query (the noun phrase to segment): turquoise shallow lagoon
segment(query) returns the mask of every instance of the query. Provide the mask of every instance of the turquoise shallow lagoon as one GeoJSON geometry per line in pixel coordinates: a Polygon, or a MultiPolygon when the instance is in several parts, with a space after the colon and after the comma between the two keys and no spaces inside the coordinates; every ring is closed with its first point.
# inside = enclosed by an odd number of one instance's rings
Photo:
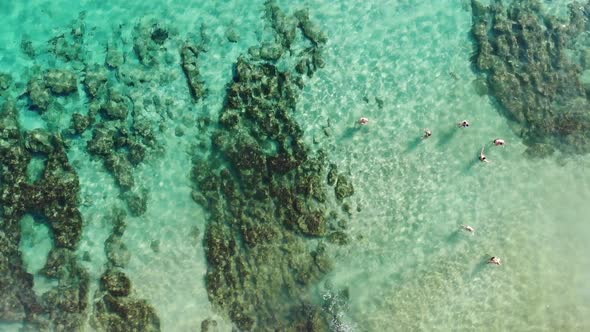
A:
{"type": "MultiPolygon", "coordinates": [[[[325,66],[306,80],[293,116],[304,131],[304,141],[314,149],[324,149],[328,156],[353,183],[355,193],[349,200],[354,209],[347,223],[348,244],[327,246],[334,267],[310,291],[334,319],[329,328],[334,331],[582,331],[590,329],[590,261],[587,257],[590,226],[590,156],[557,153],[542,159],[528,159],[516,125],[505,117],[491,96],[477,92],[476,75],[469,61],[475,47],[470,37],[472,18],[470,1],[400,0],[378,1],[315,0],[311,1],[277,1],[285,13],[308,7],[310,17],[329,38],[323,50],[325,66]],[[501,267],[485,264],[491,255],[503,258],[501,267]],[[491,163],[480,163],[477,158],[483,145],[491,163]],[[494,147],[491,140],[501,137],[507,141],[506,147],[494,147]],[[469,119],[470,128],[457,129],[456,122],[469,119]],[[360,128],[356,123],[360,117],[368,117],[369,124],[360,128]],[[434,134],[427,140],[420,139],[426,127],[434,134]],[[464,223],[477,229],[473,234],[460,229],[464,223]],[[347,289],[348,297],[334,290],[347,289]]],[[[47,41],[61,33],[84,11],[84,57],[91,63],[104,63],[107,46],[118,33],[117,42],[131,66],[141,66],[133,53],[133,27],[143,20],[152,19],[169,27],[170,38],[201,33],[203,25],[209,38],[207,51],[199,55],[200,72],[209,92],[203,100],[193,104],[179,60],[177,43],[167,51],[171,60],[152,70],[155,79],[142,88],[141,98],[157,96],[175,115],[165,119],[156,136],[161,148],[134,169],[135,192],[149,191],[145,214],[127,217],[127,227],[121,239],[129,251],[129,261],[123,270],[131,282],[133,295],[147,301],[158,315],[161,331],[198,331],[204,319],[215,319],[217,331],[231,331],[235,327],[225,311],[210,304],[205,281],[207,262],[203,240],[209,213],[191,199],[191,154],[199,138],[210,134],[198,124],[203,115],[216,119],[222,107],[235,60],[253,46],[270,39],[270,25],[264,18],[264,1],[101,1],[29,1],[0,1],[0,71],[14,77],[14,97],[24,92],[33,67],[82,70],[80,63],[59,60],[47,51],[47,41]],[[21,40],[30,40],[37,54],[33,59],[23,54],[21,40]],[[227,39],[230,26],[239,37],[234,44],[227,39]]],[[[106,265],[105,243],[112,229],[112,208],[125,206],[115,180],[97,157],[88,155],[85,141],[93,136],[88,131],[70,145],[66,155],[79,176],[83,228],[76,254],[90,281],[90,304],[106,265]]],[[[53,245],[49,228],[27,214],[20,222],[22,237],[19,245],[26,271],[34,275],[35,291],[39,296],[58,284],[39,274],[53,245]]],[[[47,115],[19,106],[20,129],[68,127],[72,114],[87,106],[87,96],[81,91],[60,100],[63,108],[47,115]]],[[[544,1],[543,6],[550,13],[563,14],[569,1],[544,1]]],[[[30,331],[26,324],[6,321],[0,325],[0,331],[30,331]]],[[[160,120],[154,105],[146,104],[146,118],[160,120]]],[[[43,162],[29,165],[30,173],[41,172],[43,162]]],[[[95,328],[87,317],[84,327],[90,332],[95,328]]]]}

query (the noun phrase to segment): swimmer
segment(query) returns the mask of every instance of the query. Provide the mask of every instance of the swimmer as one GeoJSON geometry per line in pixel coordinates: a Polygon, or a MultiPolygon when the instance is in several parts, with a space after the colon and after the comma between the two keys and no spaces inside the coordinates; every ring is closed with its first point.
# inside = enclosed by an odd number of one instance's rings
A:
{"type": "Polygon", "coordinates": [[[361,125],[365,125],[369,123],[369,122],[368,118],[364,117],[361,117],[358,121],[359,124],[361,125]]]}
{"type": "Polygon", "coordinates": [[[480,153],[479,160],[482,162],[489,162],[489,158],[488,160],[484,153],[484,147],[482,147],[482,149],[480,153]]]}
{"type": "Polygon", "coordinates": [[[498,138],[493,141],[493,142],[495,146],[503,146],[501,147],[505,146],[505,141],[502,139],[498,138]]]}
{"type": "Polygon", "coordinates": [[[426,139],[432,136],[432,134],[431,130],[427,129],[425,129],[424,132],[424,134],[422,138],[425,139],[426,139]]]}
{"type": "Polygon", "coordinates": [[[462,128],[466,128],[470,126],[469,122],[466,120],[464,120],[460,122],[459,121],[458,126],[462,128]]]}
{"type": "Polygon", "coordinates": [[[501,259],[498,257],[494,256],[492,257],[488,260],[488,264],[502,265],[501,264],[501,259]]]}
{"type": "Polygon", "coordinates": [[[462,225],[461,227],[465,230],[471,232],[469,233],[474,233],[475,231],[475,230],[472,226],[466,225],[462,225]]]}

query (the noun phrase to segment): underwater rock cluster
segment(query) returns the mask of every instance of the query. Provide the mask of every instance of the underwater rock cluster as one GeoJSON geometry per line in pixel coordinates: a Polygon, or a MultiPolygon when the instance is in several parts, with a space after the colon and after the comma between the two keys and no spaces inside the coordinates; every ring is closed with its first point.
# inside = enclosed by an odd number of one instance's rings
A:
{"type": "MultiPolygon", "coordinates": [[[[86,151],[112,174],[130,215],[137,216],[146,213],[148,193],[139,186],[133,171],[151,156],[164,150],[156,138],[173,116],[168,108],[173,100],[161,100],[151,87],[161,87],[175,78],[170,74],[153,75],[158,65],[177,66],[180,76],[184,73],[193,102],[197,103],[207,97],[207,89],[199,70],[199,54],[207,51],[208,38],[205,27],[201,27],[200,44],[190,37],[181,42],[173,29],[154,19],[141,19],[127,39],[115,28],[114,37],[107,43],[104,64],[85,52],[85,13],[81,14],[69,27],[40,47],[23,38],[20,50],[35,63],[39,54],[49,54],[53,57],[50,68],[35,64],[16,84],[10,74],[0,73],[0,201],[2,217],[0,230],[0,321],[25,322],[27,328],[44,331],[81,331],[88,322],[98,331],[160,331],[160,322],[156,312],[145,300],[137,299],[130,278],[124,273],[131,256],[123,240],[126,212],[117,211],[112,215],[113,231],[104,244],[107,263],[98,281],[99,288],[90,299],[90,276],[79,261],[76,251],[82,235],[83,219],[78,207],[80,187],[78,176],[68,159],[68,150],[74,147],[86,151]],[[39,275],[58,283],[43,294],[35,294],[33,276],[26,271],[19,247],[21,240],[21,219],[28,214],[50,229],[53,246],[39,275]],[[26,130],[19,126],[18,115],[21,111],[39,113],[46,127],[26,130]],[[32,160],[44,165],[42,172],[33,178],[32,160]],[[61,119],[64,113],[71,118],[65,129],[61,119]],[[71,105],[76,105],[75,112],[67,113],[71,105]]],[[[208,267],[206,281],[209,299],[242,330],[278,330],[325,331],[334,317],[313,298],[311,289],[332,269],[329,253],[330,245],[345,245],[348,241],[346,222],[351,213],[348,199],[355,192],[351,180],[329,161],[326,152],[313,150],[304,142],[304,132],[293,116],[300,91],[308,78],[324,66],[322,53],[327,37],[311,19],[306,9],[287,16],[274,1],[266,1],[265,12],[275,38],[251,49],[237,60],[220,116],[213,124],[203,115],[203,148],[214,147],[204,158],[197,158],[191,174],[196,186],[191,196],[210,213],[204,237],[208,267]]],[[[203,330],[215,330],[215,321],[208,319],[202,322],[203,330]]],[[[240,37],[229,29],[226,38],[231,42],[238,42],[240,37]]],[[[176,128],[176,136],[184,135],[182,128],[176,128]]]]}
{"type": "Polygon", "coordinates": [[[206,279],[208,294],[211,301],[226,312],[240,330],[273,330],[326,331],[332,317],[312,301],[310,287],[316,283],[330,270],[332,265],[323,238],[338,232],[342,244],[346,242],[342,219],[337,212],[331,209],[354,192],[349,179],[334,168],[332,185],[337,184],[336,194],[330,195],[326,181],[328,161],[325,152],[312,150],[303,142],[303,131],[293,116],[304,74],[311,76],[320,66],[321,46],[327,40],[309,19],[306,11],[299,11],[293,18],[284,14],[272,0],[266,3],[267,15],[276,34],[275,42],[249,49],[249,57],[241,56],[235,65],[233,81],[228,85],[225,104],[218,121],[219,126],[210,136],[214,154],[196,161],[193,174],[197,189],[192,194],[194,200],[205,207],[210,215],[204,238],[208,269],[206,279]],[[298,28],[310,43],[296,57],[294,63],[304,63],[305,70],[282,71],[273,63],[290,53],[298,28]]]}
{"type": "MultiPolygon", "coordinates": [[[[85,30],[84,13],[65,30],[38,49],[29,41],[23,40],[22,51],[34,61],[37,54],[48,53],[54,55],[56,60],[50,69],[35,65],[25,78],[27,84],[15,83],[9,74],[0,73],[0,178],[0,202],[2,217],[0,227],[0,321],[23,322],[28,329],[44,331],[82,331],[92,307],[89,303],[90,276],[78,261],[76,250],[82,234],[82,215],[78,209],[80,186],[77,173],[69,162],[67,152],[72,145],[85,146],[89,153],[103,160],[105,166],[115,177],[131,214],[140,215],[147,210],[147,191],[136,188],[133,173],[135,167],[143,162],[150,153],[159,149],[154,126],[159,124],[150,119],[144,107],[150,106],[165,115],[167,105],[155,96],[145,92],[142,85],[159,77],[149,77],[147,69],[127,63],[118,42],[109,43],[104,66],[90,62],[83,50],[85,30]],[[49,280],[56,281],[57,285],[42,294],[33,292],[34,278],[25,268],[19,246],[21,239],[21,219],[27,214],[49,227],[53,244],[44,266],[38,273],[49,280]],[[20,127],[17,114],[21,112],[38,111],[47,126],[27,131],[20,127]],[[81,105],[72,115],[70,129],[64,127],[60,119],[65,111],[64,104],[73,102],[81,105]],[[45,166],[38,176],[30,176],[38,170],[30,168],[41,161],[45,166]],[[85,93],[88,103],[80,103],[85,93]]],[[[159,331],[159,319],[147,302],[133,298],[130,281],[122,271],[131,256],[121,239],[124,229],[122,218],[117,214],[118,226],[105,243],[108,266],[100,281],[102,293],[96,295],[97,329],[109,331],[159,331]]],[[[146,25],[140,22],[135,31],[134,45],[140,61],[153,66],[161,56],[164,42],[168,39],[168,32],[159,25],[146,25]]]]}
{"type": "Polygon", "coordinates": [[[561,18],[543,14],[540,2],[536,0],[514,1],[506,8],[501,1],[494,1],[487,7],[476,0],[472,0],[473,25],[471,30],[478,49],[472,59],[476,68],[487,76],[487,82],[491,93],[499,103],[508,118],[519,123],[522,127],[518,133],[528,147],[526,154],[541,157],[551,154],[556,148],[566,153],[590,153],[590,82],[583,82],[581,78],[583,71],[590,69],[585,57],[586,52],[579,53],[574,51],[576,45],[581,34],[590,30],[590,2],[582,3],[575,1],[568,5],[569,18],[561,18]]]}
{"type": "Polygon", "coordinates": [[[100,278],[100,289],[94,294],[94,310],[91,322],[94,328],[101,331],[120,332],[151,332],[160,331],[160,321],[155,311],[145,300],[137,299],[133,296],[131,282],[122,270],[128,262],[129,253],[121,240],[126,228],[125,213],[120,210],[115,210],[113,214],[113,231],[105,243],[105,249],[108,260],[105,271],[100,278]]]}
{"type": "Polygon", "coordinates": [[[32,78],[28,83],[27,90],[31,102],[31,106],[36,108],[42,111],[46,111],[52,101],[52,95],[63,95],[78,91],[77,90],[77,82],[75,73],[68,70],[50,69],[39,75],[32,78]]]}
{"type": "MultiPolygon", "coordinates": [[[[67,145],[71,140],[87,140],[87,150],[90,154],[102,159],[105,167],[114,177],[131,212],[135,215],[140,215],[146,212],[148,195],[147,191],[136,186],[133,174],[135,167],[142,163],[151,152],[161,150],[156,139],[156,131],[154,127],[161,125],[162,119],[155,121],[146,108],[152,106],[159,112],[166,115],[166,107],[159,98],[143,91],[146,85],[152,81],[159,78],[149,74],[149,66],[156,66],[165,58],[166,44],[171,34],[162,24],[150,19],[141,20],[134,29],[133,50],[142,65],[133,65],[121,52],[117,37],[107,45],[107,53],[104,65],[91,62],[83,51],[85,30],[84,12],[67,29],[49,41],[46,51],[53,54],[65,63],[69,63],[68,69],[55,68],[43,69],[35,67],[26,87],[26,91],[19,97],[26,97],[29,110],[38,110],[48,123],[48,127],[51,132],[61,133],[67,145]],[[82,93],[86,94],[87,101],[77,112],[73,113],[69,130],[64,130],[60,124],[53,123],[64,110],[62,99],[66,98],[77,101],[82,97],[82,93]]],[[[0,89],[10,86],[10,76],[0,76],[0,89]]],[[[33,49],[30,54],[38,53],[33,49]]]]}
{"type": "Polygon", "coordinates": [[[71,331],[80,329],[84,321],[84,313],[86,309],[89,278],[87,272],[78,265],[74,252],[81,236],[82,226],[82,217],[77,207],[77,201],[80,188],[77,174],[68,161],[63,140],[59,134],[51,134],[39,129],[28,132],[22,132],[17,119],[17,111],[13,101],[7,100],[2,106],[0,113],[0,160],[1,168],[0,203],[2,207],[2,222],[0,226],[0,289],[3,295],[0,299],[0,319],[10,321],[22,320],[38,329],[49,329],[57,331],[71,331]],[[50,279],[56,279],[59,284],[39,297],[33,291],[33,277],[25,271],[20,252],[18,248],[21,236],[19,223],[25,214],[32,214],[37,221],[46,223],[52,231],[54,247],[49,254],[45,265],[40,273],[50,279]],[[30,182],[26,172],[33,155],[45,157],[45,166],[40,179],[30,182]]]}
{"type": "Polygon", "coordinates": [[[200,76],[199,67],[197,62],[199,54],[201,51],[200,47],[191,42],[187,42],[182,46],[181,53],[181,62],[182,68],[187,80],[189,85],[189,89],[194,100],[197,101],[203,97],[206,93],[204,82],[200,76]]]}

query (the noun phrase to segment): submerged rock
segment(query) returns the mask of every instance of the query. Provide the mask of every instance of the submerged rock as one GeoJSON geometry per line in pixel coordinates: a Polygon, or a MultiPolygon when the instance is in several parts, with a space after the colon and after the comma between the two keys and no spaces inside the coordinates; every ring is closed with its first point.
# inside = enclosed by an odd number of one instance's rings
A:
{"type": "MultiPolygon", "coordinates": [[[[506,9],[502,1],[495,1],[486,7],[476,0],[472,0],[473,23],[472,32],[477,48],[476,53],[472,59],[476,68],[487,76],[487,85],[477,81],[476,90],[480,95],[488,91],[499,103],[504,114],[510,119],[519,123],[522,129],[517,129],[517,134],[521,135],[525,144],[529,146],[528,155],[547,156],[548,152],[537,153],[541,147],[550,145],[565,153],[590,153],[590,117],[588,95],[581,78],[582,68],[567,55],[576,46],[576,38],[582,33],[590,30],[587,24],[590,3],[568,5],[569,13],[568,18],[555,17],[544,13],[538,1],[530,0],[511,2],[506,9]]],[[[583,57],[582,65],[586,63],[583,57]]]]}
{"type": "Polygon", "coordinates": [[[216,332],[217,330],[217,322],[214,320],[209,318],[204,320],[203,320],[201,324],[201,332],[216,332]]]}
{"type": "Polygon", "coordinates": [[[25,146],[30,152],[35,153],[43,153],[48,154],[53,151],[52,135],[44,129],[38,128],[28,133],[25,140],[25,146]]]}
{"type": "Polygon", "coordinates": [[[12,78],[10,74],[4,73],[0,73],[0,94],[5,90],[7,90],[10,86],[12,82],[12,78]]]}
{"type": "Polygon", "coordinates": [[[131,282],[122,271],[117,270],[109,269],[101,277],[101,287],[105,290],[110,294],[114,296],[127,296],[130,294],[131,286],[131,282]]]}
{"type": "Polygon", "coordinates": [[[31,102],[31,106],[35,107],[42,111],[47,110],[53,99],[52,95],[66,95],[77,91],[77,79],[75,73],[69,70],[53,69],[49,69],[42,74],[33,76],[29,81],[27,87],[27,92],[31,102]]]}
{"type": "Polygon", "coordinates": [[[302,31],[305,37],[306,37],[313,43],[317,45],[325,44],[327,42],[327,38],[325,35],[314,22],[309,19],[309,11],[306,9],[295,12],[294,16],[297,18],[299,27],[302,31]]]}
{"type": "Polygon", "coordinates": [[[164,43],[169,39],[170,35],[167,27],[154,19],[142,19],[136,26],[134,30],[133,43],[133,49],[137,57],[142,64],[146,66],[154,66],[160,64],[160,54],[164,49],[164,43]]]}
{"type": "Polygon", "coordinates": [[[83,48],[85,29],[85,25],[84,21],[85,17],[85,12],[80,12],[77,20],[73,21],[66,29],[48,41],[48,50],[58,58],[66,62],[77,61],[82,61],[84,57],[83,48]]]}
{"type": "Polygon", "coordinates": [[[74,113],[72,116],[71,124],[71,128],[75,134],[82,134],[90,125],[90,120],[88,116],[78,113],[74,113]]]}
{"type": "MultiPolygon", "coordinates": [[[[311,238],[324,238],[331,230],[327,216],[331,205],[339,204],[327,194],[326,175],[327,157],[320,151],[313,151],[303,140],[303,129],[292,117],[303,81],[299,75],[310,75],[323,65],[317,45],[296,54],[289,50],[295,40],[298,19],[284,14],[273,0],[265,3],[266,14],[276,33],[276,41],[249,49],[250,57],[240,56],[235,64],[233,79],[227,87],[226,101],[218,119],[219,126],[212,126],[211,143],[214,151],[204,159],[197,158],[192,174],[197,190],[192,191],[193,200],[207,209],[210,215],[203,238],[208,266],[206,277],[207,292],[212,303],[225,311],[240,330],[327,330],[330,317],[309,299],[309,288],[331,270],[332,264],[324,245],[316,246],[309,242],[311,238]],[[271,63],[278,60],[293,64],[301,63],[305,68],[280,69],[271,63]],[[308,303],[304,311],[298,304],[303,302],[308,303]]],[[[354,191],[348,179],[338,175],[333,166],[332,185],[338,180],[337,195],[340,199],[351,196],[354,191]]],[[[302,28],[317,44],[325,41],[305,13],[299,13],[302,28]]],[[[345,238],[339,233],[333,233],[334,242],[345,243],[345,238]]]]}
{"type": "Polygon", "coordinates": [[[233,43],[237,43],[239,40],[239,34],[231,27],[227,29],[225,35],[228,41],[232,42],[233,43]]]}
{"type": "Polygon", "coordinates": [[[22,52],[30,58],[34,58],[36,55],[36,53],[33,45],[31,40],[25,39],[23,38],[21,41],[20,48],[22,52]]]}
{"type": "Polygon", "coordinates": [[[335,188],[334,188],[336,197],[339,201],[354,194],[354,188],[348,177],[347,177],[343,175],[338,175],[338,179],[335,188]]]}
{"type": "Polygon", "coordinates": [[[52,92],[56,94],[66,94],[78,91],[77,90],[77,80],[76,75],[74,72],[67,70],[55,69],[51,69],[46,71],[44,76],[45,84],[50,90],[52,92]]]}
{"type": "Polygon", "coordinates": [[[199,49],[197,46],[191,43],[187,42],[183,46],[181,50],[181,64],[188,83],[190,92],[194,100],[197,101],[201,99],[206,93],[204,82],[201,78],[200,75],[198,63],[199,49]]]}
{"type": "Polygon", "coordinates": [[[90,97],[90,98],[94,98],[98,97],[101,89],[105,88],[108,80],[106,68],[96,65],[86,70],[86,72],[83,83],[86,90],[90,97]]]}
{"type": "Polygon", "coordinates": [[[83,324],[87,305],[89,277],[86,271],[78,265],[75,250],[81,237],[82,225],[82,217],[77,208],[79,183],[77,175],[69,163],[64,144],[60,135],[52,135],[41,129],[21,133],[14,103],[10,101],[3,104],[0,116],[0,170],[2,181],[0,185],[0,203],[2,207],[2,223],[0,223],[0,282],[2,293],[0,304],[0,319],[12,321],[17,319],[26,321],[34,329],[63,330],[80,330],[83,324]],[[33,289],[33,277],[25,271],[19,247],[21,227],[20,220],[27,213],[37,216],[50,226],[55,245],[50,252],[41,273],[48,278],[57,280],[60,286],[51,288],[38,298],[33,289]],[[31,159],[31,153],[42,153],[48,156],[41,177],[32,184],[28,183],[27,166],[31,159]],[[45,321],[43,317],[49,317],[50,321],[45,321]]]}

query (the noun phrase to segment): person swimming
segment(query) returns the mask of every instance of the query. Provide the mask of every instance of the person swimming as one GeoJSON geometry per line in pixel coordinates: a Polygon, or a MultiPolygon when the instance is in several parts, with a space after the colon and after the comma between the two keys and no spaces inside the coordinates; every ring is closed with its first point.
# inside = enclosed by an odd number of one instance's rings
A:
{"type": "Polygon", "coordinates": [[[361,125],[365,125],[369,123],[369,122],[368,118],[364,117],[361,117],[358,121],[359,124],[361,125]]]}
{"type": "Polygon", "coordinates": [[[425,129],[424,132],[424,134],[422,138],[425,139],[426,139],[432,136],[432,134],[431,130],[427,129],[425,129]]]}
{"type": "Polygon", "coordinates": [[[505,141],[502,139],[498,138],[494,140],[493,143],[496,146],[505,146],[505,141]]]}
{"type": "Polygon", "coordinates": [[[482,149],[479,156],[479,160],[482,162],[489,162],[489,158],[488,160],[484,153],[484,148],[486,147],[482,147],[482,149]]]}
{"type": "Polygon", "coordinates": [[[466,128],[470,126],[470,123],[466,120],[464,120],[460,122],[459,121],[458,126],[462,128],[466,128]]]}
{"type": "Polygon", "coordinates": [[[501,264],[501,259],[498,257],[494,256],[492,257],[488,260],[488,264],[502,265],[501,264]]]}
{"type": "Polygon", "coordinates": [[[472,226],[466,225],[462,225],[461,227],[465,230],[471,232],[469,233],[474,233],[475,231],[475,230],[472,226]]]}

